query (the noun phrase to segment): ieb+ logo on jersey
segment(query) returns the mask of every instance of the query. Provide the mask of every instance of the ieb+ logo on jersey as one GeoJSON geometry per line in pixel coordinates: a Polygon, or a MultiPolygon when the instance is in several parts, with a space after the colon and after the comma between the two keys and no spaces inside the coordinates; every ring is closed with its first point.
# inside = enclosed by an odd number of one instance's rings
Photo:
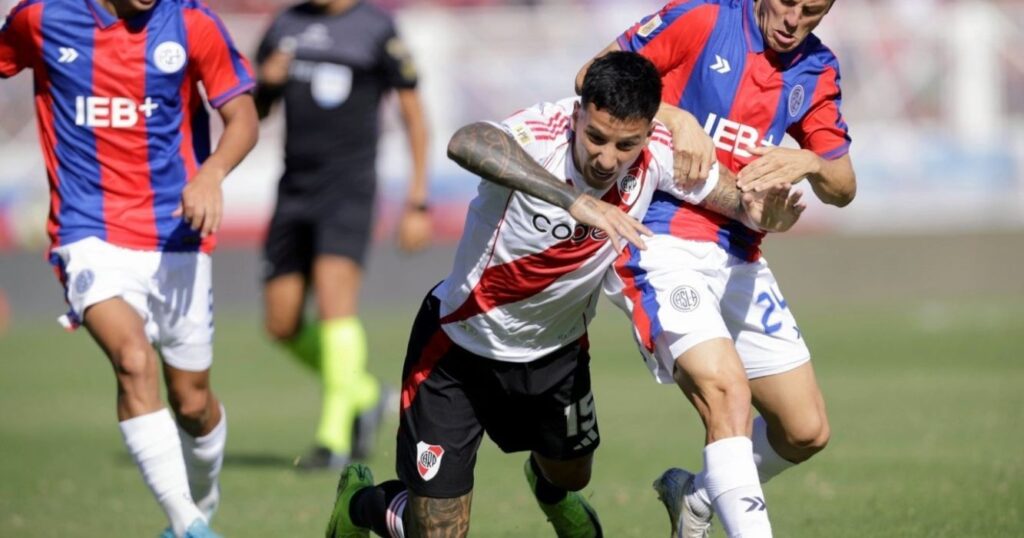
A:
{"type": "Polygon", "coordinates": [[[96,127],[130,128],[135,126],[138,122],[140,112],[147,118],[151,116],[153,111],[160,106],[147,96],[142,104],[136,103],[133,99],[121,97],[78,96],[75,99],[75,124],[79,126],[96,127]]]}
{"type": "Polygon", "coordinates": [[[770,146],[775,145],[771,138],[759,140],[760,134],[756,128],[710,113],[704,125],[704,130],[711,138],[716,148],[723,150],[742,158],[749,158],[753,156],[749,150],[759,146],[770,146]]]}
{"type": "Polygon", "coordinates": [[[417,469],[421,477],[425,481],[429,481],[435,476],[439,470],[443,456],[445,451],[441,446],[428,444],[421,441],[417,443],[417,469]]]}

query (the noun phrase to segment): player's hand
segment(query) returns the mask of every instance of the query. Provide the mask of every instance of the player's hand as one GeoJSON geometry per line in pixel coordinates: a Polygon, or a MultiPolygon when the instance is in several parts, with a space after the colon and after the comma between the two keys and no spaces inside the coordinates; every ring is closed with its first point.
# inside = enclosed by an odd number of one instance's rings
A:
{"type": "Polygon", "coordinates": [[[424,249],[430,244],[432,232],[432,220],[429,212],[415,206],[406,206],[398,226],[398,245],[401,250],[408,253],[416,252],[424,249]]]}
{"type": "Polygon", "coordinates": [[[199,231],[201,237],[206,237],[217,231],[221,222],[223,207],[223,198],[221,186],[223,178],[211,171],[202,168],[188,183],[182,191],[181,202],[177,209],[171,215],[175,217],[182,216],[194,231],[199,231]]]}
{"type": "Polygon", "coordinates": [[[743,168],[737,176],[737,186],[745,192],[761,192],[787,184],[794,184],[804,179],[808,174],[817,173],[820,168],[820,158],[812,152],[800,149],[765,146],[750,148],[750,152],[758,157],[743,168]]]}
{"type": "Polygon", "coordinates": [[[626,240],[643,251],[646,247],[641,235],[653,236],[653,232],[634,218],[623,212],[617,207],[597,199],[587,194],[581,194],[568,209],[569,213],[577,222],[597,228],[605,232],[615,249],[619,250],[623,247],[622,240],[626,240]]]}
{"type": "Polygon", "coordinates": [[[294,38],[283,38],[278,46],[260,65],[258,71],[258,78],[261,83],[271,86],[277,86],[285,84],[288,79],[291,61],[293,61],[296,44],[294,38]]]}
{"type": "Polygon", "coordinates": [[[691,187],[708,178],[711,168],[717,159],[714,144],[697,120],[691,113],[670,105],[663,103],[659,110],[657,118],[664,123],[672,133],[672,139],[674,158],[674,176],[676,184],[681,188],[686,189],[691,187]]]}
{"type": "Polygon", "coordinates": [[[782,185],[768,190],[756,193],[744,193],[742,200],[748,216],[754,225],[764,231],[771,232],[786,232],[799,220],[800,216],[806,208],[806,204],[801,202],[802,191],[791,191],[789,185],[782,185]]]}

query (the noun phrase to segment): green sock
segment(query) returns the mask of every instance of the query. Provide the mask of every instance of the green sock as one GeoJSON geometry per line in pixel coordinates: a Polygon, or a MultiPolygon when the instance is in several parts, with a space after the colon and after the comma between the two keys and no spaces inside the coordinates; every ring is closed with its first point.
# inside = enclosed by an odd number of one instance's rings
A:
{"type": "Polygon", "coordinates": [[[283,343],[284,347],[302,364],[306,366],[319,375],[321,363],[321,347],[320,322],[304,322],[299,332],[295,337],[283,343]]]}
{"type": "Polygon", "coordinates": [[[316,437],[318,443],[338,453],[349,453],[351,449],[352,426],[355,418],[360,412],[373,406],[379,397],[379,383],[366,370],[367,356],[365,331],[356,316],[322,321],[320,334],[323,394],[323,404],[320,422],[316,437]]]}

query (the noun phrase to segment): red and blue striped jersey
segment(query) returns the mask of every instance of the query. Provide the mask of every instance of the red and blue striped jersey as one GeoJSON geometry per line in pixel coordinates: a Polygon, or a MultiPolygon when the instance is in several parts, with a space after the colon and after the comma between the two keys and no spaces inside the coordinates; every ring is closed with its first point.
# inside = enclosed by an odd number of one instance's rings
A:
{"type": "MultiPolygon", "coordinates": [[[[753,0],[675,0],[633,26],[616,40],[622,50],[640,52],[654,63],[663,77],[663,100],[692,113],[702,124],[715,143],[719,163],[736,173],[753,159],[752,146],[778,145],[787,132],[803,147],[829,160],[847,154],[851,138],[840,110],[841,99],[839,63],[832,53],[813,33],[793,52],[781,54],[766,47],[755,17],[753,0]]],[[[644,222],[656,233],[667,233],[684,239],[716,242],[737,257],[752,261],[759,258],[762,233],[753,231],[740,223],[669,196],[656,194],[644,222]]]]}
{"type": "Polygon", "coordinates": [[[50,190],[50,211],[47,229],[53,247],[94,236],[119,246],[142,250],[211,252],[215,244],[212,236],[202,239],[179,217],[171,216],[180,204],[181,191],[210,152],[209,122],[201,91],[214,108],[253,88],[253,77],[247,60],[237,51],[220,19],[199,0],[158,0],[154,8],[128,19],[118,19],[94,0],[24,0],[13,9],[0,32],[0,77],[10,77],[27,68],[34,71],[35,106],[50,190]]]}

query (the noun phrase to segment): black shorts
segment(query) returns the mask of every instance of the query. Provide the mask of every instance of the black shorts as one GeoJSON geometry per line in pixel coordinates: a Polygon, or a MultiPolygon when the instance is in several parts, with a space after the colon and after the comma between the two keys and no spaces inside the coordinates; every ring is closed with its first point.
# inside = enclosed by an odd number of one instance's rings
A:
{"type": "Polygon", "coordinates": [[[310,274],[314,258],[319,255],[335,255],[349,258],[362,267],[365,262],[366,253],[372,232],[375,198],[375,188],[372,176],[368,181],[353,182],[358,187],[322,189],[312,194],[303,192],[290,192],[287,188],[287,175],[279,186],[275,210],[269,226],[264,246],[264,279],[268,280],[281,275],[292,273],[310,274]]]}
{"type": "Polygon", "coordinates": [[[494,360],[475,355],[453,343],[438,324],[439,300],[428,294],[421,307],[413,327],[403,371],[402,405],[396,455],[396,471],[400,480],[417,495],[438,498],[458,497],[471,491],[477,452],[484,432],[505,452],[534,451],[550,459],[569,461],[594,452],[600,441],[591,387],[587,337],[530,363],[514,363],[494,360]]]}

